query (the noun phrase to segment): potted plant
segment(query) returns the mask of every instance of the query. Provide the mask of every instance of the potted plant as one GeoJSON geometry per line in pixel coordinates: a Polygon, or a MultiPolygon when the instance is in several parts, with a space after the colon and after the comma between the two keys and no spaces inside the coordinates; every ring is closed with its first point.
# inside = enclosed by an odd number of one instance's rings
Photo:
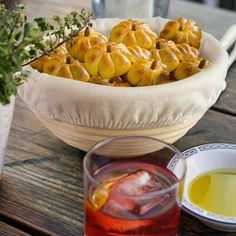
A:
{"type": "Polygon", "coordinates": [[[92,14],[83,10],[79,12],[72,12],[64,17],[55,16],[52,18],[53,22],[52,23],[44,17],[35,18],[33,21],[29,21],[22,11],[26,6],[23,4],[16,4],[16,8],[13,10],[7,10],[6,6],[0,3],[0,179],[1,176],[6,146],[14,108],[15,95],[17,91],[17,87],[26,81],[30,77],[30,73],[24,69],[24,65],[28,64],[40,57],[48,53],[64,43],[71,38],[76,36],[81,29],[88,25],[92,14]]]}

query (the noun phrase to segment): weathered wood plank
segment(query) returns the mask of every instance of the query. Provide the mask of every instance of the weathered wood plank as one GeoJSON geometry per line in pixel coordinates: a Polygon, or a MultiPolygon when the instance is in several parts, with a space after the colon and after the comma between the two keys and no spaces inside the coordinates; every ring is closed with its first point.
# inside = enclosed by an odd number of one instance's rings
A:
{"type": "MultiPolygon", "coordinates": [[[[30,136],[24,135],[22,137],[20,133],[11,133],[6,158],[8,160],[4,168],[3,179],[0,189],[0,215],[11,217],[24,226],[31,226],[35,232],[42,231],[46,235],[83,235],[82,231],[83,225],[83,191],[82,160],[85,153],[69,146],[65,144],[47,131],[43,131],[30,136]]],[[[210,142],[236,142],[235,131],[236,133],[236,117],[226,115],[213,111],[209,111],[203,119],[182,139],[175,144],[182,150],[201,143],[210,142]]],[[[189,220],[189,215],[183,215],[180,231],[181,235],[197,235],[197,233],[210,232],[208,233],[217,232],[209,229],[196,220],[189,220]]],[[[16,129],[18,125],[14,120],[19,118],[15,115],[13,122],[16,129]]],[[[19,114],[24,111],[18,105],[15,110],[19,110],[19,114]]],[[[36,117],[31,117],[31,119],[36,119],[36,117]]]]}
{"type": "MultiPolygon", "coordinates": [[[[29,236],[29,234],[23,232],[17,229],[16,228],[4,223],[0,221],[0,235],[3,236],[29,236]]],[[[0,219],[1,221],[1,216],[0,219]]]]}
{"type": "Polygon", "coordinates": [[[203,118],[181,139],[174,144],[181,150],[184,150],[193,146],[200,145],[200,144],[217,142],[236,143],[236,134],[235,136],[236,128],[236,117],[211,110],[209,110],[203,118]]]}
{"type": "Polygon", "coordinates": [[[78,11],[82,9],[91,10],[91,0],[81,1],[67,0],[59,0],[61,1],[56,0],[52,0],[48,1],[40,0],[34,1],[28,0],[24,0],[24,1],[27,5],[28,6],[25,12],[29,18],[30,19],[43,16],[48,18],[51,19],[54,15],[58,15],[63,16],[66,14],[70,13],[72,11],[78,11]]]}
{"type": "MultiPolygon", "coordinates": [[[[230,68],[228,71],[227,79],[226,80],[227,84],[227,88],[226,89],[219,98],[217,102],[213,107],[213,109],[220,110],[218,111],[226,112],[233,115],[236,115],[236,74],[236,61],[230,68]]],[[[236,23],[236,20],[235,21],[236,23]]]]}
{"type": "Polygon", "coordinates": [[[20,135],[20,137],[36,135],[38,133],[45,131],[46,129],[38,120],[33,117],[35,117],[33,113],[32,113],[24,102],[19,98],[20,99],[16,99],[16,102],[15,107],[19,108],[18,109],[14,109],[14,117],[16,117],[16,119],[14,119],[14,121],[11,126],[11,131],[12,135],[16,134],[18,138],[20,135]]]}
{"type": "MultiPolygon", "coordinates": [[[[23,226],[32,228],[36,232],[41,232],[46,235],[82,235],[83,202],[82,193],[82,182],[80,178],[76,179],[67,174],[60,170],[52,170],[46,166],[52,166],[52,163],[48,162],[43,165],[36,165],[17,166],[9,168],[5,168],[4,176],[0,190],[0,216],[11,218],[19,224],[23,226]]],[[[79,175],[80,171],[77,172],[79,175]]],[[[61,166],[62,169],[63,164],[61,166]]]]}
{"type": "Polygon", "coordinates": [[[16,112],[13,119],[13,124],[14,130],[10,133],[8,149],[6,155],[6,162],[3,175],[4,176],[0,187],[0,216],[13,219],[21,225],[27,227],[31,227],[36,232],[43,232],[43,235],[82,235],[83,219],[83,205],[82,172],[82,157],[84,152],[68,146],[47,131],[43,132],[39,132],[35,129],[33,134],[28,129],[33,123],[37,121],[36,117],[30,116],[25,129],[20,130],[21,125],[17,120],[25,111],[20,104],[16,106],[16,112]],[[20,132],[13,132],[17,130],[20,132]]]}
{"type": "Polygon", "coordinates": [[[184,212],[183,212],[181,217],[180,228],[179,236],[235,236],[236,234],[236,233],[233,233],[218,231],[212,229],[203,224],[197,219],[184,212]]]}

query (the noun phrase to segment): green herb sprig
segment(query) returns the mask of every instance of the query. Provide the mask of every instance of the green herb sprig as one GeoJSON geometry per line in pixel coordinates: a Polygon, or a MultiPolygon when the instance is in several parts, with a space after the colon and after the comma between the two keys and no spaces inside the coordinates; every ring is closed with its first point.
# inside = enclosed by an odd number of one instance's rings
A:
{"type": "Polygon", "coordinates": [[[17,86],[23,83],[29,76],[29,72],[24,69],[24,65],[28,64],[35,60],[41,56],[46,55],[51,51],[77,35],[79,31],[87,25],[90,25],[92,14],[84,10],[77,12],[74,11],[64,17],[56,16],[53,17],[51,22],[47,19],[43,17],[36,18],[32,21],[28,21],[27,16],[21,12],[27,7],[23,4],[16,4],[16,10],[7,10],[5,5],[0,3],[0,104],[9,104],[11,95],[16,94],[17,86]]]}

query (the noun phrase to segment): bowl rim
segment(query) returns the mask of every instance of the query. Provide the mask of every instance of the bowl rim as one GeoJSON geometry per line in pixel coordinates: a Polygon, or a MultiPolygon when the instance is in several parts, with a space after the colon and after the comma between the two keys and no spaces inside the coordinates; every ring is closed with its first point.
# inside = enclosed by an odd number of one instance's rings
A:
{"type": "Polygon", "coordinates": [[[107,145],[111,142],[115,142],[117,141],[124,140],[128,141],[134,139],[148,140],[154,142],[162,144],[165,148],[167,148],[176,153],[175,156],[178,156],[178,160],[184,160],[183,163],[183,174],[179,177],[181,178],[176,178],[176,182],[169,186],[164,189],[158,190],[151,192],[144,193],[142,196],[138,195],[135,195],[135,194],[131,196],[128,194],[117,191],[114,191],[114,193],[119,195],[123,195],[127,198],[144,199],[158,196],[164,193],[168,193],[178,188],[179,183],[183,180],[185,175],[186,169],[186,164],[184,159],[179,149],[178,149],[173,145],[162,140],[156,138],[143,135],[118,135],[120,136],[109,137],[105,139],[102,140],[91,147],[86,154],[83,161],[84,175],[90,182],[92,186],[107,191],[107,189],[102,187],[101,188],[101,183],[98,182],[91,174],[89,170],[88,169],[88,163],[92,156],[94,154],[102,147],[106,146],[107,145]]]}
{"type": "MultiPolygon", "coordinates": [[[[211,212],[199,207],[190,201],[183,197],[182,200],[182,209],[186,212],[193,216],[197,217],[197,218],[205,221],[217,223],[222,225],[223,224],[229,226],[234,226],[235,228],[236,222],[236,217],[231,217],[218,214],[211,212]]],[[[236,144],[234,143],[225,143],[222,142],[218,143],[208,143],[202,144],[188,148],[182,152],[183,159],[187,159],[192,156],[204,151],[209,151],[217,149],[224,150],[235,150],[236,152],[236,144]]],[[[174,171],[177,161],[178,156],[174,156],[171,160],[168,165],[168,168],[174,171]]],[[[187,165],[187,160],[186,163],[187,165]]]]}

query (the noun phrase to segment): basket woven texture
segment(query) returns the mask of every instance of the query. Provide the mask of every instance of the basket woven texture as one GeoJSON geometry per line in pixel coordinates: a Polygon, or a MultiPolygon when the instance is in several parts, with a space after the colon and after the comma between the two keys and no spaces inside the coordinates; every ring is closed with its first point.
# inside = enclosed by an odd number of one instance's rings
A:
{"type": "MultiPolygon", "coordinates": [[[[225,79],[227,71],[228,59],[228,55],[220,43],[211,35],[204,32],[200,49],[203,56],[211,61],[212,65],[208,68],[186,79],[176,82],[161,85],[141,87],[115,87],[100,85],[79,81],[63,79],[58,77],[40,73],[28,66],[28,71],[30,69],[33,80],[29,81],[19,88],[19,94],[29,107],[44,124],[49,129],[58,137],[70,145],[86,151],[97,142],[111,136],[131,134],[145,135],[158,138],[168,142],[173,143],[184,135],[189,129],[193,127],[209,108],[215,103],[221,92],[225,89],[226,85],[225,79]]],[[[114,25],[121,21],[121,19],[100,19],[94,21],[94,28],[98,31],[108,36],[111,29],[114,25]]],[[[157,34],[160,32],[167,20],[159,17],[149,19],[140,19],[149,25],[157,34]]]]}

